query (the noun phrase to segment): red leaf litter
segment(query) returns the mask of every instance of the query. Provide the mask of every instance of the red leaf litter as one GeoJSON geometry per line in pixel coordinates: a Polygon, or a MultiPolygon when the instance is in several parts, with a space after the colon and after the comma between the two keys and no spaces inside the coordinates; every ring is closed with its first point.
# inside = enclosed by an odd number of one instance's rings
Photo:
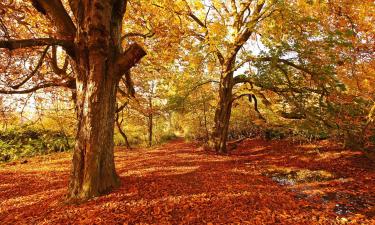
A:
{"type": "Polygon", "coordinates": [[[18,162],[0,165],[0,224],[375,224],[375,164],[368,159],[360,151],[345,150],[326,142],[310,144],[293,144],[287,141],[277,141],[267,142],[255,139],[245,141],[229,155],[216,155],[205,151],[194,144],[179,140],[151,149],[137,149],[129,151],[121,148],[116,148],[116,166],[122,181],[121,187],[108,194],[80,204],[68,204],[63,201],[67,189],[71,158],[70,153],[60,153],[28,159],[28,163],[22,164],[18,162]],[[310,179],[317,174],[324,177],[320,179],[310,179]],[[294,177],[298,180],[287,180],[294,177]],[[296,178],[297,174],[303,178],[296,178]]]}

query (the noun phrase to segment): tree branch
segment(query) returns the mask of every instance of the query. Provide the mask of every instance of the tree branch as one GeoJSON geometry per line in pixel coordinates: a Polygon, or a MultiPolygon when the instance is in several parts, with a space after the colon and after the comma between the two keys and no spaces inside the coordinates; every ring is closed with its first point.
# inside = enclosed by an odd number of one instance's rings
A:
{"type": "Polygon", "coordinates": [[[57,29],[58,35],[60,37],[66,38],[72,40],[74,39],[76,32],[76,28],[73,22],[64,7],[61,1],[59,0],[32,0],[32,4],[36,10],[45,15],[53,22],[57,29]]]}
{"type": "Polygon", "coordinates": [[[150,32],[145,34],[133,32],[129,32],[131,33],[128,33],[121,37],[121,41],[127,38],[132,37],[141,37],[145,39],[148,38],[152,37],[156,34],[154,32],[150,32]]]}
{"type": "Polygon", "coordinates": [[[0,89],[0,94],[26,94],[34,92],[38,90],[50,87],[64,87],[72,89],[75,89],[75,85],[74,80],[70,80],[62,83],[52,83],[54,82],[42,83],[37,85],[29,89],[19,90],[6,90],[0,89]]]}
{"type": "Polygon", "coordinates": [[[267,120],[262,116],[262,115],[258,109],[258,101],[255,95],[253,94],[242,94],[238,96],[237,96],[232,99],[232,102],[234,102],[234,101],[247,96],[250,103],[251,103],[253,99],[254,101],[254,109],[257,113],[260,120],[261,119],[265,121],[267,120]]]}
{"type": "Polygon", "coordinates": [[[56,46],[52,46],[52,56],[51,63],[51,67],[54,73],[56,73],[58,75],[66,75],[66,71],[69,63],[67,57],[65,57],[65,59],[64,63],[63,68],[59,68],[59,67],[57,63],[57,57],[56,50],[56,46]]]}
{"type": "Polygon", "coordinates": [[[72,49],[74,45],[72,41],[66,40],[62,40],[51,38],[41,38],[37,39],[26,39],[16,40],[12,39],[6,40],[0,40],[0,48],[5,48],[11,50],[15,50],[15,49],[32,47],[50,45],[58,45],[64,47],[68,49],[72,49]]]}
{"type": "Polygon", "coordinates": [[[122,111],[128,104],[128,102],[125,102],[125,103],[116,109],[116,113],[118,113],[122,111]]]}
{"type": "Polygon", "coordinates": [[[116,125],[118,129],[120,134],[121,134],[125,141],[125,143],[127,147],[127,148],[131,150],[132,149],[127,137],[126,133],[122,130],[121,125],[122,121],[122,119],[120,123],[119,118],[118,111],[116,114],[116,120],[115,118],[116,125]]]}
{"type": "Polygon", "coordinates": [[[142,47],[136,43],[135,43],[131,45],[130,46],[123,54],[119,56],[116,63],[117,67],[117,75],[119,78],[139,62],[146,54],[146,53],[142,47]]]}
{"type": "Polygon", "coordinates": [[[131,97],[135,97],[135,93],[134,84],[131,77],[130,71],[129,70],[125,72],[125,78],[124,82],[126,86],[128,93],[131,97]]]}
{"type": "Polygon", "coordinates": [[[23,85],[36,74],[36,73],[43,64],[43,61],[49,48],[49,46],[47,46],[43,52],[36,66],[30,74],[22,81],[16,85],[9,86],[13,89],[17,89],[23,85]]]}
{"type": "Polygon", "coordinates": [[[233,78],[234,85],[241,83],[249,83],[252,89],[253,87],[253,82],[249,77],[237,76],[233,78]]]}

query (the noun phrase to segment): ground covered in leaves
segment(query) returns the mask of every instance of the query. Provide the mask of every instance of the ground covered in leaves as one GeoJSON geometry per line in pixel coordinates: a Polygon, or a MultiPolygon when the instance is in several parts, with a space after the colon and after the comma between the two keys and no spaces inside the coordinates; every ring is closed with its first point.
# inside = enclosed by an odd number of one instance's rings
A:
{"type": "Polygon", "coordinates": [[[207,152],[193,144],[179,140],[151,149],[137,149],[130,151],[120,148],[116,149],[117,170],[122,180],[122,186],[111,193],[79,205],[68,205],[63,202],[67,186],[70,167],[70,153],[61,153],[32,158],[22,161],[0,165],[0,224],[222,224],[226,223],[245,224],[375,224],[375,164],[366,158],[361,152],[345,150],[325,142],[310,144],[292,144],[286,141],[277,141],[267,142],[255,139],[245,141],[229,155],[217,155],[207,152]]]}

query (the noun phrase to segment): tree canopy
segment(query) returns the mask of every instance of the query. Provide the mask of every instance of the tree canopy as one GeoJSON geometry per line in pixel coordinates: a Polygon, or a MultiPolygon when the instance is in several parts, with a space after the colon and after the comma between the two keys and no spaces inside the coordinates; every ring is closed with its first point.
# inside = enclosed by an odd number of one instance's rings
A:
{"type": "Polygon", "coordinates": [[[3,126],[15,121],[20,112],[15,105],[29,105],[33,114],[41,108],[67,108],[66,120],[61,120],[61,126],[68,126],[69,133],[76,133],[72,170],[68,198],[73,201],[92,198],[120,186],[114,163],[114,145],[123,142],[129,147],[145,144],[151,146],[177,136],[199,141],[206,147],[218,153],[228,153],[242,138],[258,136],[270,137],[275,135],[309,139],[332,139],[349,147],[371,149],[375,144],[374,126],[375,96],[375,38],[374,3],[370,0],[357,2],[348,0],[248,0],[244,1],[204,0],[110,0],[106,1],[92,0],[41,0],[19,1],[5,0],[0,3],[0,116],[3,126]]]}

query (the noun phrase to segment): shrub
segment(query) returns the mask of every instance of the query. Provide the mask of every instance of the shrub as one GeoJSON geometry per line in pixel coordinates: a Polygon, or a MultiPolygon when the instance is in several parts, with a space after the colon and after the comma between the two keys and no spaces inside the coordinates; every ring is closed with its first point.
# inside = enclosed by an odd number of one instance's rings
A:
{"type": "Polygon", "coordinates": [[[18,128],[0,132],[0,161],[4,162],[14,160],[23,157],[28,157],[36,155],[47,154],[53,152],[58,152],[67,151],[72,149],[74,142],[73,138],[68,136],[62,132],[45,130],[33,128],[18,128]]]}

